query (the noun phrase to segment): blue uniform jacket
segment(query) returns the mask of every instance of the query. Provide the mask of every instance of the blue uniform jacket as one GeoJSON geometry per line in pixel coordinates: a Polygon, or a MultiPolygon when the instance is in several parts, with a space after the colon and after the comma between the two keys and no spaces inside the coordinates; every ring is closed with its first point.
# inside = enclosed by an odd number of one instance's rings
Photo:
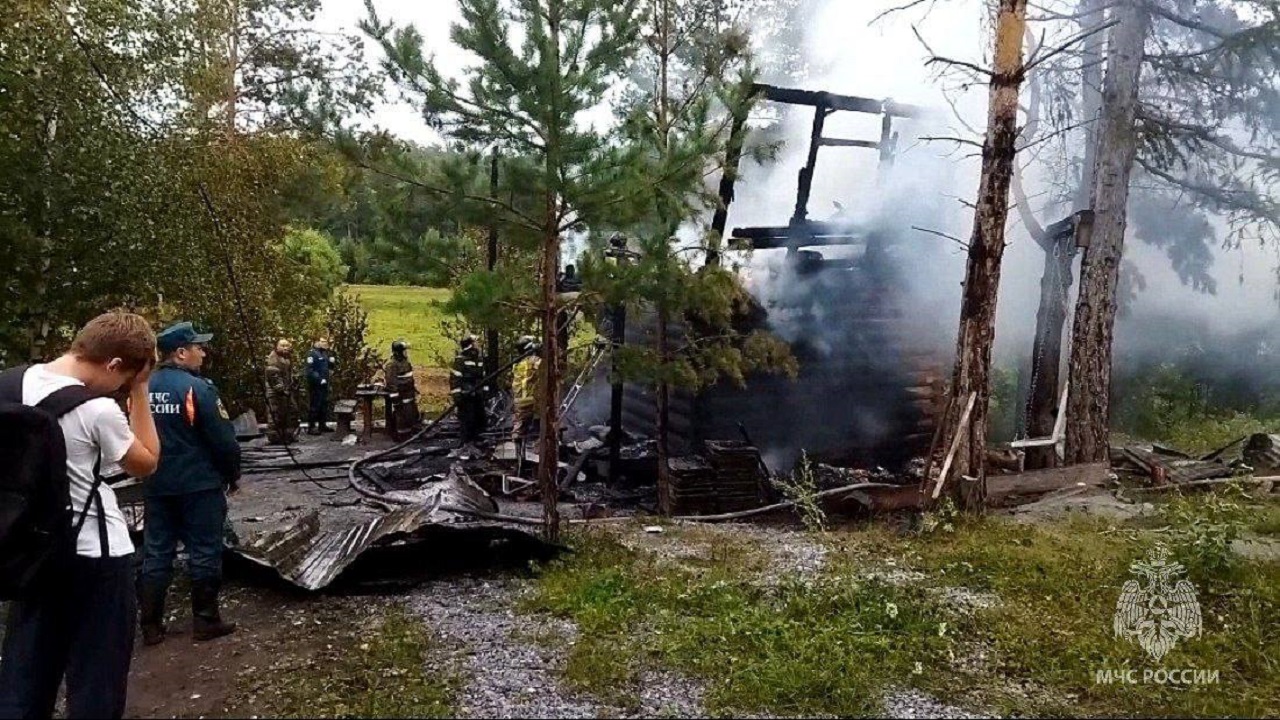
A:
{"type": "Polygon", "coordinates": [[[146,494],[150,496],[168,496],[216,489],[239,480],[241,453],[233,428],[216,390],[210,381],[187,370],[173,365],[161,364],[150,378],[149,389],[151,406],[161,445],[158,469],[144,485],[146,494]]]}
{"type": "Polygon", "coordinates": [[[320,385],[322,381],[328,381],[330,377],[331,367],[337,363],[331,352],[317,348],[313,348],[307,357],[305,374],[308,382],[314,385],[320,385]]]}

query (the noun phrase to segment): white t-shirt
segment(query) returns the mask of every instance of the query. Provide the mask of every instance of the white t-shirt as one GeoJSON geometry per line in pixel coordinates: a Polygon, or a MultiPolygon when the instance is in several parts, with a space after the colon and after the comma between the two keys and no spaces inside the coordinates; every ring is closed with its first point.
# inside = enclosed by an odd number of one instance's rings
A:
{"type": "MultiPolygon", "coordinates": [[[[93,482],[95,463],[103,475],[109,476],[119,472],[119,463],[135,440],[124,414],[116,402],[108,398],[98,398],[85,403],[60,418],[60,426],[65,439],[73,518],[77,520],[88,499],[93,482]]],[[[109,553],[110,557],[121,557],[134,552],[127,525],[112,489],[104,483],[98,486],[106,519],[109,553]]],[[[50,372],[45,365],[35,365],[26,371],[23,379],[22,398],[24,404],[35,405],[55,391],[68,386],[84,384],[75,378],[50,372]]],[[[92,502],[77,541],[77,554],[86,557],[101,557],[100,542],[96,502],[92,502]]]]}

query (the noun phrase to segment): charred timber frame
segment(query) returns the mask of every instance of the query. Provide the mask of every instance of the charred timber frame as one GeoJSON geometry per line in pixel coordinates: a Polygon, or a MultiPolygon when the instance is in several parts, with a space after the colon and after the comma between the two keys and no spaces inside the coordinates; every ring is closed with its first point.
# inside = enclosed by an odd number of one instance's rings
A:
{"type": "MultiPolygon", "coordinates": [[[[733,237],[751,240],[753,247],[760,249],[785,247],[791,250],[807,245],[849,244],[861,239],[847,233],[838,233],[820,223],[808,221],[808,206],[819,149],[823,147],[855,147],[878,150],[882,168],[892,165],[898,137],[892,130],[893,117],[916,118],[923,114],[923,108],[893,102],[824,92],[754,84],[746,105],[756,98],[784,104],[808,106],[815,108],[806,165],[799,170],[795,208],[789,225],[781,227],[734,228],[733,237]],[[823,137],[826,116],[838,111],[857,112],[882,115],[881,135],[878,141],[842,139],[823,137]]],[[[712,221],[713,236],[723,244],[728,208],[734,198],[734,188],[741,160],[746,114],[746,107],[735,112],[727,144],[725,168],[719,186],[720,202],[712,221]]],[[[708,264],[719,263],[719,247],[708,253],[708,264]]]]}

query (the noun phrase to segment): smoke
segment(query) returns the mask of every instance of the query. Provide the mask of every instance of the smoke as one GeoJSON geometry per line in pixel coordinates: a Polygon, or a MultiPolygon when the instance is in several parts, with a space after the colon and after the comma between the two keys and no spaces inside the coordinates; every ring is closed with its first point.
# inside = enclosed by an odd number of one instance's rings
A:
{"type": "MultiPolygon", "coordinates": [[[[808,218],[841,222],[852,232],[884,240],[889,252],[874,277],[898,290],[916,342],[951,361],[966,261],[961,243],[969,237],[980,168],[976,147],[926,138],[953,137],[980,141],[986,118],[986,88],[979,84],[963,90],[944,82],[925,66],[929,53],[915,37],[914,24],[936,54],[981,64],[989,39],[980,0],[933,5],[927,16],[902,14],[868,28],[867,23],[891,2],[854,3],[827,1],[803,34],[809,67],[824,67],[823,75],[798,83],[806,88],[918,104],[934,111],[926,119],[894,121],[899,135],[897,159],[889,173],[882,172],[871,150],[826,148],[819,151],[808,218]]],[[[1151,201],[1135,190],[1125,274],[1133,291],[1116,326],[1116,367],[1196,356],[1205,346],[1227,348],[1238,358],[1269,356],[1280,337],[1262,330],[1275,326],[1276,253],[1264,247],[1221,248],[1214,239],[1228,236],[1224,219],[1187,213],[1175,198],[1151,201]]],[[[856,302],[862,275],[834,270],[814,273],[787,261],[783,250],[763,250],[739,257],[748,287],[769,310],[770,327],[811,362],[851,361],[882,384],[903,383],[899,354],[860,335],[856,302]]],[[[792,426],[764,448],[773,468],[787,468],[802,449],[818,449],[835,434],[856,442],[887,440],[904,429],[858,385],[838,387],[827,378],[801,378],[823,384],[837,401],[796,409],[769,395],[770,412],[792,426]]],[[[790,107],[769,113],[780,120],[767,132],[786,141],[776,162],[743,166],[728,227],[786,225],[794,209],[798,170],[804,165],[812,116],[810,108],[790,107]]],[[[1029,367],[1045,256],[1011,211],[997,313],[995,364],[1024,371],[1029,367]]],[[[879,117],[837,112],[826,120],[825,137],[874,140],[879,137],[879,117]]],[[[864,262],[864,248],[813,248],[826,261],[864,262]]],[[[1231,364],[1234,378],[1255,371],[1256,388],[1266,385],[1264,363],[1245,361],[1231,364]]],[[[1036,177],[1034,165],[1025,178],[1029,197],[1041,198],[1054,178],[1036,177]]],[[[1032,203],[1043,226],[1063,218],[1070,210],[1048,210],[1042,198],[1032,203]]],[[[796,392],[800,402],[809,402],[810,393],[796,392]]]]}

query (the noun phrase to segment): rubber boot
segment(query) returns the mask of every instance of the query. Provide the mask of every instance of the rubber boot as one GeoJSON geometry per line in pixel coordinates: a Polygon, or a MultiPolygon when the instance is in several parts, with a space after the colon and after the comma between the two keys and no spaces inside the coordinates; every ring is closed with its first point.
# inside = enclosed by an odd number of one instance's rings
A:
{"type": "Polygon", "coordinates": [[[144,645],[153,646],[165,640],[166,632],[163,621],[164,617],[164,603],[167,587],[146,583],[140,583],[138,590],[139,616],[144,645]]]}
{"type": "Polygon", "coordinates": [[[215,581],[199,581],[192,584],[193,639],[197,641],[212,640],[233,633],[236,629],[236,624],[223,621],[220,616],[218,596],[219,592],[219,583],[215,581]]]}

